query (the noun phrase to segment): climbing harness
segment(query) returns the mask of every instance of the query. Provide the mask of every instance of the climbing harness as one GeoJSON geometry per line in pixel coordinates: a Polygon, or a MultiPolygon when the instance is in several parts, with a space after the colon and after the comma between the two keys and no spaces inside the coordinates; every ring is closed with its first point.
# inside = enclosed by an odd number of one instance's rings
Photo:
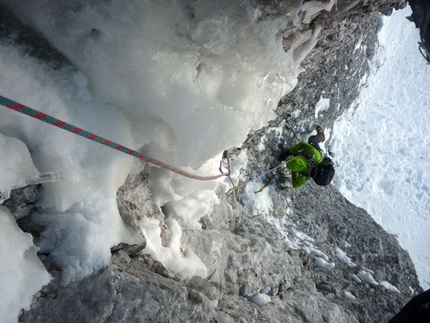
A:
{"type": "Polygon", "coordinates": [[[178,168],[136,151],[119,144],[90,132],[82,129],[41,112],[7,98],[0,95],[0,104],[14,111],[16,111],[52,125],[103,145],[157,166],[168,170],[192,179],[204,181],[214,180],[225,176],[229,178],[234,188],[235,186],[230,176],[231,171],[230,160],[226,151],[224,151],[220,167],[221,174],[212,176],[200,176],[190,173],[178,168]],[[223,171],[221,167],[223,163],[227,163],[227,170],[223,171]]]}

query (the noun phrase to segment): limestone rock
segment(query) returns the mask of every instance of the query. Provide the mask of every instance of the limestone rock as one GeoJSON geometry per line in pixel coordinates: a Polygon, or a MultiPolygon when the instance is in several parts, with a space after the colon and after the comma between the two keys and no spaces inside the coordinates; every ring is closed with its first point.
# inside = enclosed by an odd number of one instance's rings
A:
{"type": "Polygon", "coordinates": [[[20,322],[44,323],[55,322],[102,322],[106,323],[131,322],[209,322],[214,312],[213,305],[207,297],[195,290],[190,289],[182,282],[172,278],[176,275],[160,268],[160,263],[154,261],[150,267],[143,256],[131,258],[124,252],[115,252],[112,257],[111,265],[92,275],[78,282],[71,283],[64,289],[56,281],[43,288],[31,310],[24,312],[20,318],[20,322]]]}

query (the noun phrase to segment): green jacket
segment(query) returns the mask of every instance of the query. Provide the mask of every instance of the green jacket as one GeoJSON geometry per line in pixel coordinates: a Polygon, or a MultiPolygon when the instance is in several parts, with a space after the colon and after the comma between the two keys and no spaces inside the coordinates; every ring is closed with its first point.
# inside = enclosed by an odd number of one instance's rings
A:
{"type": "Polygon", "coordinates": [[[291,154],[286,160],[286,167],[291,171],[292,175],[292,184],[293,188],[298,188],[305,184],[310,178],[310,168],[308,160],[312,160],[316,163],[321,163],[323,159],[322,154],[311,145],[305,142],[301,142],[289,149],[291,154]]]}

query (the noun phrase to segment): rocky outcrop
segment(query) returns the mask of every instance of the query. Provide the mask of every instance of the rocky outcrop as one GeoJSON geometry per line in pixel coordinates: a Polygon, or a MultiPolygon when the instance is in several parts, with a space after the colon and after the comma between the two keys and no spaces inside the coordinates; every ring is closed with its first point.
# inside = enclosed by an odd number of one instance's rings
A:
{"type": "Polygon", "coordinates": [[[430,63],[430,3],[425,0],[409,0],[408,2],[410,5],[413,13],[408,19],[414,22],[416,27],[420,29],[421,42],[419,43],[421,52],[425,59],[430,63]]]}
{"type": "MultiPolygon", "coordinates": [[[[65,289],[58,286],[58,281],[40,292],[39,298],[30,311],[24,313],[20,318],[20,322],[110,322],[114,323],[123,322],[209,322],[213,315],[214,304],[202,293],[190,288],[173,273],[169,272],[158,262],[148,256],[142,255],[136,256],[125,248],[115,248],[110,266],[93,275],[87,277],[82,281],[70,284],[65,289]]],[[[188,284],[199,284],[193,280],[188,284]]]]}
{"type": "MultiPolygon", "coordinates": [[[[196,254],[207,267],[208,276],[183,279],[143,251],[146,245],[145,236],[141,235],[139,244],[133,245],[121,244],[111,249],[112,257],[109,266],[80,281],[74,282],[64,287],[57,277],[36,296],[30,310],[22,313],[20,322],[282,322],[386,322],[395,315],[414,293],[421,292],[413,265],[407,253],[401,249],[395,237],[387,233],[362,209],[357,208],[348,201],[332,185],[322,189],[310,183],[298,191],[294,191],[287,184],[275,182],[270,189],[275,208],[270,214],[251,214],[245,203],[219,191],[220,204],[209,214],[201,219],[202,230],[183,230],[181,245],[196,254]]],[[[304,70],[294,91],[281,100],[276,111],[278,118],[259,131],[253,131],[241,148],[229,151],[232,158],[246,147],[248,157],[247,169],[243,170],[248,177],[276,161],[278,145],[292,145],[296,135],[310,132],[316,124],[316,105],[322,99],[330,99],[329,107],[318,120],[323,127],[331,127],[334,121],[358,95],[362,78],[368,71],[368,61],[374,54],[377,41],[376,32],[379,22],[378,11],[387,12],[390,8],[403,6],[403,0],[348,2],[339,1],[332,15],[322,15],[300,27],[304,29],[322,26],[318,45],[303,63],[304,70]],[[256,148],[261,142],[269,149],[262,151],[256,148]],[[289,127],[290,122],[296,126],[293,133],[289,127]]],[[[153,203],[148,178],[149,169],[146,165],[138,174],[130,174],[117,196],[119,210],[125,222],[138,232],[141,221],[148,217],[159,220],[163,245],[167,244],[170,234],[164,213],[153,203]]],[[[291,1],[262,1],[256,1],[261,7],[261,18],[282,14],[282,6],[291,1]]],[[[21,220],[21,227],[35,235],[42,229],[32,226],[31,216],[21,220]]],[[[46,254],[41,256],[49,271],[59,273],[46,254]]],[[[287,49],[291,44],[291,39],[286,38],[283,45],[287,49]]],[[[18,209],[17,202],[11,204],[18,209]]]]}
{"type": "MultiPolygon", "coordinates": [[[[192,249],[208,267],[209,276],[205,278],[195,277],[183,280],[150,256],[141,253],[145,245],[131,246],[124,244],[112,248],[111,264],[96,274],[62,288],[57,279],[43,289],[30,310],[23,313],[20,322],[87,322],[138,322],[142,320],[153,322],[204,322],[228,320],[239,322],[387,322],[411,295],[411,290],[420,290],[412,263],[407,253],[399,247],[395,237],[386,233],[364,210],[357,208],[342,197],[333,186],[322,189],[310,183],[295,196],[290,195],[293,206],[288,214],[277,217],[251,216],[244,212],[242,205],[231,197],[222,196],[223,201],[211,215],[203,219],[205,230],[187,230],[182,239],[183,247],[192,249]],[[350,263],[340,253],[340,249],[346,250],[350,263]],[[390,290],[384,282],[397,288],[390,290]]],[[[281,195],[286,191],[278,186],[276,194],[281,195]]],[[[148,202],[135,204],[138,210],[148,202]]]]}

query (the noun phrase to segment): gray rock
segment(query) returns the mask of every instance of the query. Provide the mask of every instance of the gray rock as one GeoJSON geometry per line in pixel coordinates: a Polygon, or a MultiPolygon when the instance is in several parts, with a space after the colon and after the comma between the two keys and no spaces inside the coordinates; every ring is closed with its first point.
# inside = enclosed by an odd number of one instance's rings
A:
{"type": "Polygon", "coordinates": [[[20,318],[20,322],[95,322],[107,322],[111,323],[126,322],[209,322],[213,314],[212,303],[203,295],[195,290],[189,290],[183,282],[171,278],[176,276],[165,268],[161,269],[162,265],[155,260],[150,267],[144,257],[138,257],[130,258],[126,253],[114,252],[111,265],[81,281],[69,284],[66,288],[62,288],[56,280],[42,290],[31,310],[23,313],[20,318]]]}

